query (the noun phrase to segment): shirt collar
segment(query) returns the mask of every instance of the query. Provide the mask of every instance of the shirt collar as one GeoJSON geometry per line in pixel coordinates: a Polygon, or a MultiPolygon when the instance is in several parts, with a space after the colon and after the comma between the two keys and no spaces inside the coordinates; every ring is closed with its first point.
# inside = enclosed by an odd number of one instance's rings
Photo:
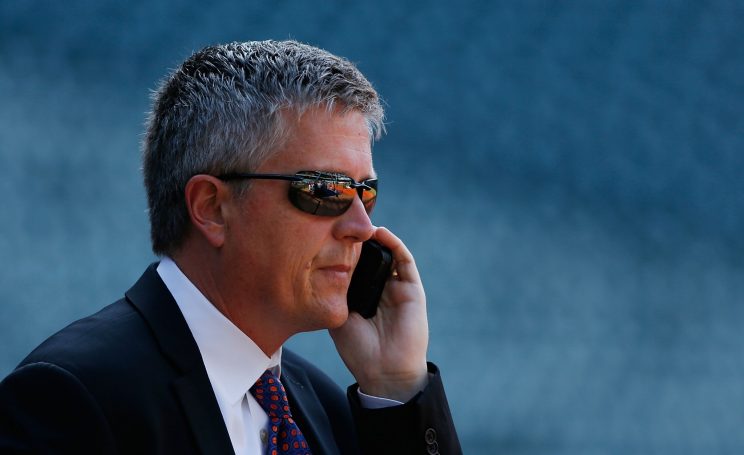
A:
{"type": "Polygon", "coordinates": [[[268,358],[259,347],[235,325],[214,307],[183,273],[172,259],[164,256],[157,268],[158,273],[178,305],[196,342],[215,393],[227,402],[233,404],[241,400],[258,378],[268,369],[278,376],[280,375],[281,348],[268,358]]]}

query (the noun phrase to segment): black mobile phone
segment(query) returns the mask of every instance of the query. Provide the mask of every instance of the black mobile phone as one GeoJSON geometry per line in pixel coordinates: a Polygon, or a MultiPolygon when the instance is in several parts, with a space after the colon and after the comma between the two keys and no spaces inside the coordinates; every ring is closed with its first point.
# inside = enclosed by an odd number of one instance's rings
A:
{"type": "Polygon", "coordinates": [[[373,240],[363,241],[361,254],[357,265],[353,273],[347,295],[347,301],[350,312],[354,311],[366,318],[370,318],[375,315],[385,284],[390,275],[392,266],[392,253],[388,248],[373,240]]]}

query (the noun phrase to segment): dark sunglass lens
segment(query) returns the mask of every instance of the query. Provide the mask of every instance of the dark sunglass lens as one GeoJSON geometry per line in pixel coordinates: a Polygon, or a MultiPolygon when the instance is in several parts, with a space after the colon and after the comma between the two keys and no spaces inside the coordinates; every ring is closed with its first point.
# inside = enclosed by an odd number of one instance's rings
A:
{"type": "Polygon", "coordinates": [[[371,213],[375,205],[377,196],[377,179],[365,181],[365,187],[359,191],[359,195],[365,207],[365,209],[368,214],[371,213]]]}
{"type": "Polygon", "coordinates": [[[365,202],[364,201],[364,206],[367,213],[367,214],[371,214],[372,210],[373,210],[376,203],[376,198],[373,198],[369,200],[365,202]]]}
{"type": "Polygon", "coordinates": [[[290,184],[289,198],[293,205],[304,212],[321,216],[337,216],[344,213],[352,203],[357,194],[353,191],[349,192],[345,186],[332,181],[304,179],[290,184]]]}

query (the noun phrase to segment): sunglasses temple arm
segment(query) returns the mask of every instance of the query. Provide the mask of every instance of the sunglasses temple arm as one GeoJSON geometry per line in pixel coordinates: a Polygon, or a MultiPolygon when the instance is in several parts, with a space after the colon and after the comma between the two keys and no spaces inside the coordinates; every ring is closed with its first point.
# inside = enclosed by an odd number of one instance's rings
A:
{"type": "Polygon", "coordinates": [[[294,175],[274,174],[262,174],[240,173],[233,173],[231,174],[225,174],[218,177],[222,180],[250,179],[257,179],[278,180],[295,181],[299,181],[303,179],[294,175]]]}

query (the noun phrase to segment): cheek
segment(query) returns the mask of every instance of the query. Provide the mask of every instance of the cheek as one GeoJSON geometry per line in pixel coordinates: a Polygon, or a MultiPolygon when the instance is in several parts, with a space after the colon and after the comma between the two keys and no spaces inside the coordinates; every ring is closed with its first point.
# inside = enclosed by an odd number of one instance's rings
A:
{"type": "MultiPolygon", "coordinates": [[[[290,286],[294,287],[306,285],[317,254],[317,249],[312,247],[312,242],[290,242],[282,246],[283,250],[281,254],[269,257],[269,260],[274,260],[279,273],[291,280],[290,286]],[[280,257],[282,259],[277,261],[280,257]]],[[[278,252],[274,249],[274,253],[278,252]]]]}

